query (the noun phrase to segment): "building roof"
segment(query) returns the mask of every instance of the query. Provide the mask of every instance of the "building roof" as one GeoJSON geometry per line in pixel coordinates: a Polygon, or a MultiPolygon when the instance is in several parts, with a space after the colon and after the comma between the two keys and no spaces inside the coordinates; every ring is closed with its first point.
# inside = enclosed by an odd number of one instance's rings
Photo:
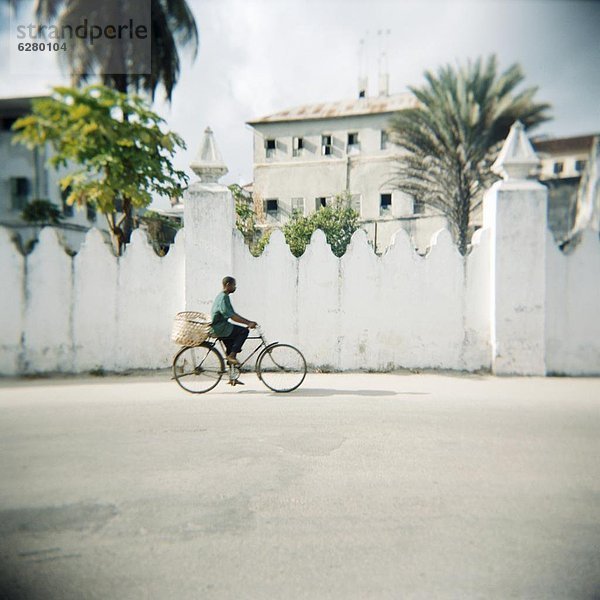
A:
{"type": "Polygon", "coordinates": [[[31,111],[31,105],[33,100],[50,97],[48,94],[42,94],[38,95],[17,97],[14,96],[10,97],[0,97],[0,112],[5,116],[20,116],[22,113],[31,111]]]}
{"type": "Polygon", "coordinates": [[[591,134],[589,135],[572,137],[558,138],[540,138],[531,140],[532,145],[537,152],[550,154],[554,155],[559,154],[567,154],[585,152],[590,152],[593,145],[594,138],[599,136],[600,134],[591,134]]]}
{"type": "Polygon", "coordinates": [[[5,107],[19,107],[24,106],[30,104],[33,100],[50,97],[48,93],[41,93],[37,95],[17,96],[0,96],[0,106],[5,107]]]}
{"type": "Polygon", "coordinates": [[[389,113],[410,108],[417,107],[417,99],[409,92],[389,96],[369,97],[343,101],[305,105],[289,109],[260,118],[248,121],[248,125],[254,125],[278,122],[283,122],[307,120],[314,120],[365,115],[389,113]]]}

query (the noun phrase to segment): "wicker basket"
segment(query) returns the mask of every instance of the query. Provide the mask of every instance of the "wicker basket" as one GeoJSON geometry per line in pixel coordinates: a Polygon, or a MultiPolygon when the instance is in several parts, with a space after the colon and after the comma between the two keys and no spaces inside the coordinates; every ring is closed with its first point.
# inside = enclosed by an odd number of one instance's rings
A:
{"type": "Polygon", "coordinates": [[[173,342],[183,346],[194,346],[199,345],[204,342],[207,338],[213,335],[210,316],[204,313],[192,311],[178,312],[174,321],[171,338],[173,342]]]}

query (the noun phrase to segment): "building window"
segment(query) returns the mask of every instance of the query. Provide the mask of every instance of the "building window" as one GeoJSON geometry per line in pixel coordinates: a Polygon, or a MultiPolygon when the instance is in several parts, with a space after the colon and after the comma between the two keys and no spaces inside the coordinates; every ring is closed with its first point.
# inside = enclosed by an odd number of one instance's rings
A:
{"type": "Polygon", "coordinates": [[[302,152],[304,148],[304,141],[302,137],[294,137],[293,140],[293,156],[296,157],[301,156],[302,152]]]}
{"type": "Polygon", "coordinates": [[[11,131],[12,126],[16,121],[18,117],[5,117],[1,119],[0,120],[0,130],[5,131],[11,131]]]}
{"type": "Polygon", "coordinates": [[[562,173],[562,172],[564,168],[564,163],[562,162],[556,162],[555,164],[554,162],[553,170],[554,174],[558,175],[558,174],[562,173]]]}
{"type": "Polygon", "coordinates": [[[276,219],[278,218],[279,208],[278,203],[278,199],[267,199],[265,202],[265,211],[268,216],[276,219]]]}
{"type": "Polygon", "coordinates": [[[328,197],[317,197],[315,200],[315,209],[318,210],[327,206],[328,204],[328,197]]]}
{"type": "Polygon", "coordinates": [[[579,173],[582,173],[585,169],[587,164],[587,160],[576,160],[575,163],[575,171],[579,173]]]}
{"type": "Polygon", "coordinates": [[[275,155],[276,145],[276,140],[271,138],[265,140],[265,146],[266,156],[267,158],[271,158],[275,155]]]}
{"type": "Polygon", "coordinates": [[[72,217],[74,214],[74,208],[72,204],[67,204],[67,199],[73,189],[69,185],[66,189],[61,191],[62,212],[65,217],[72,217]]]}
{"type": "Polygon", "coordinates": [[[291,206],[292,214],[297,213],[295,214],[304,215],[304,198],[292,198],[291,201],[291,206]]]}
{"type": "Polygon", "coordinates": [[[97,217],[97,212],[95,207],[91,204],[87,203],[86,206],[86,214],[87,220],[91,222],[95,222],[97,217]]]}
{"type": "Polygon", "coordinates": [[[359,134],[354,132],[355,133],[348,133],[348,140],[347,142],[348,152],[355,151],[359,149],[359,134]]]}
{"type": "Polygon", "coordinates": [[[381,131],[380,148],[382,150],[384,150],[388,148],[389,136],[388,132],[384,130],[381,131]]]}
{"type": "Polygon", "coordinates": [[[332,153],[332,136],[330,135],[322,135],[322,155],[331,155],[332,153]]]}
{"type": "Polygon", "coordinates": [[[385,193],[380,195],[380,215],[384,215],[390,213],[392,205],[392,193],[385,193]]]}
{"type": "Polygon", "coordinates": [[[425,212],[425,204],[422,200],[418,199],[415,199],[413,205],[413,214],[418,215],[424,214],[425,212]]]}
{"type": "Polygon", "coordinates": [[[14,210],[23,210],[28,202],[31,190],[30,179],[23,177],[14,177],[10,179],[11,185],[11,208],[14,210]]]}

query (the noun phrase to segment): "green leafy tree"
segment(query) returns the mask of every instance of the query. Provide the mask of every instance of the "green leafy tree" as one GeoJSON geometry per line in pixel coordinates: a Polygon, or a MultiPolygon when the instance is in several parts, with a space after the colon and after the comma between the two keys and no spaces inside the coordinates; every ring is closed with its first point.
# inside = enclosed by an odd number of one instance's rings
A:
{"type": "Polygon", "coordinates": [[[525,80],[520,65],[514,64],[499,75],[495,56],[490,56],[485,63],[480,59],[456,69],[449,65],[440,68],[436,74],[426,71],[426,85],[410,89],[418,100],[418,107],[401,111],[391,120],[392,139],[403,151],[394,180],[401,190],[443,214],[447,219],[462,254],[467,252],[471,217],[481,203],[483,192],[495,178],[489,170],[513,123],[519,120],[529,129],[549,119],[546,113],[550,105],[533,102],[537,87],[531,87],[519,92],[515,89],[525,80]]]}
{"type": "Polygon", "coordinates": [[[293,255],[298,256],[303,254],[314,231],[321,229],[324,233],[334,255],[339,257],[343,255],[350,241],[352,235],[359,227],[359,214],[350,207],[347,195],[342,194],[337,196],[332,204],[321,208],[308,216],[304,216],[298,213],[294,213],[291,218],[282,228],[287,243],[293,255]]]}
{"type": "Polygon", "coordinates": [[[141,97],[126,95],[97,84],[81,90],[61,87],[55,88],[51,98],[34,101],[32,113],[16,121],[12,128],[16,133],[13,141],[24,143],[30,148],[49,144],[53,151],[49,163],[57,169],[78,166],[79,170],[67,174],[59,181],[63,190],[69,190],[66,203],[81,205],[90,204],[106,216],[115,245],[116,251],[120,254],[131,233],[134,209],[149,206],[154,194],[171,198],[181,197],[188,175],[173,168],[172,159],[178,147],[185,148],[183,140],[174,133],[163,130],[164,120],[148,109],[141,97]]]}
{"type": "Polygon", "coordinates": [[[255,240],[257,234],[256,221],[256,215],[251,204],[251,197],[237,184],[232,184],[229,187],[235,202],[236,218],[236,227],[242,234],[247,245],[252,246],[255,240]]]}
{"type": "Polygon", "coordinates": [[[139,221],[146,230],[151,243],[156,253],[162,256],[166,254],[170,246],[173,242],[178,231],[183,227],[179,220],[165,216],[154,211],[148,210],[139,216],[139,221]]]}
{"type": "Polygon", "coordinates": [[[236,228],[242,233],[245,242],[254,256],[259,256],[264,250],[269,240],[273,229],[258,226],[259,223],[264,224],[265,218],[262,198],[255,194],[250,194],[244,190],[237,184],[232,184],[229,187],[235,202],[236,218],[236,228]]]}
{"type": "Polygon", "coordinates": [[[255,256],[260,256],[264,251],[269,242],[271,235],[274,230],[270,229],[265,231],[262,235],[255,243],[251,248],[251,253],[255,256]]]}
{"type": "MultiPolygon", "coordinates": [[[[66,59],[73,73],[72,84],[77,86],[89,80],[89,73],[98,72],[102,83],[121,92],[148,92],[153,99],[159,83],[163,85],[167,99],[171,100],[173,90],[179,78],[180,68],[179,47],[192,46],[194,59],[198,48],[198,33],[194,16],[185,0],[148,0],[150,7],[150,37],[151,49],[150,56],[136,54],[136,46],[126,36],[118,41],[120,53],[114,52],[117,43],[110,45],[111,53],[98,44],[90,44],[85,40],[75,38],[69,41],[66,59]],[[148,74],[124,74],[127,70],[134,70],[139,73],[144,71],[148,74]],[[119,68],[115,70],[115,60],[120,61],[119,68]]],[[[135,17],[136,13],[147,8],[147,2],[131,2],[112,0],[108,2],[99,2],[95,0],[36,0],[34,11],[37,17],[45,23],[56,23],[58,27],[65,25],[78,26],[86,19],[90,23],[123,23],[125,16],[135,17]]]]}

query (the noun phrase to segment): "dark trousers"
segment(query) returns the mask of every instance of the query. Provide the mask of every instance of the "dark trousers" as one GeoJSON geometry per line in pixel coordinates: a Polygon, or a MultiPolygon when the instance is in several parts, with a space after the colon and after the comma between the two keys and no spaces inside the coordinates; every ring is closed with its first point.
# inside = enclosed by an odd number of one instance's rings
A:
{"type": "Polygon", "coordinates": [[[240,352],[244,343],[249,335],[249,329],[242,326],[238,326],[234,325],[232,333],[227,337],[221,337],[220,339],[224,342],[226,349],[228,355],[234,353],[240,352]]]}

